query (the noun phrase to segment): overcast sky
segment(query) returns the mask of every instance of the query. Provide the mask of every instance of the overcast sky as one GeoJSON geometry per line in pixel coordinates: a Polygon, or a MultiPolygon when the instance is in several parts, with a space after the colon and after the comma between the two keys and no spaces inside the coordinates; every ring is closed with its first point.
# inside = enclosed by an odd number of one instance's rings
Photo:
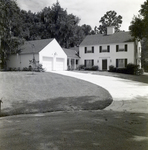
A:
{"type": "MultiPolygon", "coordinates": [[[[69,14],[71,13],[80,18],[81,19],[79,25],[88,24],[86,25],[91,25],[91,26],[93,30],[95,26],[99,26],[99,21],[102,16],[108,11],[113,10],[117,12],[117,15],[121,15],[123,17],[123,21],[122,25],[120,29],[123,30],[128,31],[128,28],[132,19],[134,15],[138,15],[138,11],[140,10],[141,6],[146,0],[58,0],[62,8],[67,9],[67,11],[69,14]]],[[[26,11],[31,10],[32,12],[36,12],[40,11],[45,7],[52,6],[55,2],[56,4],[57,0],[17,0],[17,2],[21,9],[28,10],[26,11]]]]}

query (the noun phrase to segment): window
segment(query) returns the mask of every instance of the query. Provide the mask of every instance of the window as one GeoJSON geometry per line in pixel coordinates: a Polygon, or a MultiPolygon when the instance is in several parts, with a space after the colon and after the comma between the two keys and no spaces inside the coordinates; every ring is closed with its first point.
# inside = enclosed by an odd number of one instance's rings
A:
{"type": "Polygon", "coordinates": [[[129,45],[125,44],[125,49],[124,49],[127,53],[128,49],[128,46],[129,45]]]}
{"type": "Polygon", "coordinates": [[[90,68],[94,65],[94,60],[85,60],[84,64],[85,62],[85,67],[90,68]]]}
{"type": "Polygon", "coordinates": [[[119,45],[116,45],[116,52],[120,51],[119,50],[119,45]]]}
{"type": "Polygon", "coordinates": [[[125,68],[127,65],[127,59],[116,59],[116,67],[119,68],[125,68]]]}
{"type": "Polygon", "coordinates": [[[91,49],[87,49],[87,47],[84,48],[85,53],[94,53],[94,46],[92,46],[91,49]]]}

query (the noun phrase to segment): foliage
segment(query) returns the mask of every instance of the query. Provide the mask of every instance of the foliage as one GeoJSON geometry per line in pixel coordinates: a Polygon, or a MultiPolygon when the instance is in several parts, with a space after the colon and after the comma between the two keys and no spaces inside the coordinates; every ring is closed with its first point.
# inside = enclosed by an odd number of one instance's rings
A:
{"type": "Polygon", "coordinates": [[[93,66],[88,68],[87,67],[83,69],[86,69],[84,70],[96,71],[99,69],[98,66],[93,66]]]}
{"type": "Polygon", "coordinates": [[[1,63],[1,68],[6,69],[6,63],[8,55],[12,53],[17,53],[15,52],[19,51],[19,45],[23,42],[19,36],[20,36],[20,31],[21,33],[20,27],[21,23],[19,13],[20,15],[20,10],[15,1],[11,0],[1,0],[0,3],[0,35],[1,39],[0,50],[0,58],[2,62],[1,63]]]}
{"type": "Polygon", "coordinates": [[[115,72],[116,70],[116,68],[112,65],[110,65],[109,68],[109,72],[115,72]]]}
{"type": "Polygon", "coordinates": [[[126,67],[127,71],[127,74],[135,74],[135,73],[139,67],[139,66],[131,63],[129,65],[128,63],[126,67]]]}
{"type": "Polygon", "coordinates": [[[100,30],[98,31],[102,34],[106,34],[107,32],[107,27],[110,26],[114,26],[115,27],[115,31],[118,32],[120,27],[121,27],[122,21],[122,16],[120,15],[117,16],[117,13],[114,11],[107,11],[105,15],[102,17],[101,18],[99,22],[101,23],[101,24],[98,29],[100,30]]]}
{"type": "Polygon", "coordinates": [[[141,41],[142,48],[141,59],[142,66],[147,73],[148,71],[148,39],[147,38],[143,38],[141,41]]]}
{"type": "Polygon", "coordinates": [[[134,16],[134,17],[129,28],[129,29],[131,32],[132,36],[135,36],[133,37],[140,39],[138,40],[142,40],[144,38],[148,38],[148,0],[146,0],[142,6],[141,4],[141,9],[139,11],[140,14],[138,16],[134,16]]]}
{"type": "Polygon", "coordinates": [[[127,73],[127,68],[116,68],[116,72],[119,73],[127,73]]]}
{"type": "Polygon", "coordinates": [[[140,70],[139,67],[140,66],[130,63],[128,64],[127,64],[126,68],[115,68],[113,65],[109,66],[109,72],[114,72],[127,74],[138,75],[142,75],[144,72],[145,71],[141,68],[140,70]]]}
{"type": "Polygon", "coordinates": [[[22,10],[21,12],[21,16],[23,21],[22,32],[22,36],[27,40],[46,39],[50,38],[54,38],[58,41],[61,46],[67,48],[76,46],[80,44],[86,35],[91,34],[91,30],[92,31],[90,26],[85,24],[81,26],[78,25],[80,20],[78,17],[72,14],[68,14],[67,11],[60,6],[59,2],[57,2],[50,7],[46,7],[41,11],[37,13],[33,13],[30,11],[27,12],[27,11],[22,10]]]}

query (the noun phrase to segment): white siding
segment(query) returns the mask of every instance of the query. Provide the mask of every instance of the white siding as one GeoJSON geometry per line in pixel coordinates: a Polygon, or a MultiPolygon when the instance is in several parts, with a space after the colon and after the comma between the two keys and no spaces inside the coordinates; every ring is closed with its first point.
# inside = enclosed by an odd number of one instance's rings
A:
{"type": "Polygon", "coordinates": [[[108,44],[96,45],[94,47],[94,53],[85,53],[85,47],[87,47],[89,48],[93,46],[94,45],[88,46],[80,46],[79,49],[79,53],[81,58],[80,61],[80,65],[84,65],[84,60],[90,59],[94,59],[94,65],[98,66],[100,71],[101,69],[102,71],[102,61],[103,59],[107,59],[107,69],[109,69],[109,66],[112,65],[116,67],[116,59],[127,59],[127,63],[135,63],[135,47],[134,42],[129,42],[127,43],[108,44]],[[119,49],[124,49],[125,44],[129,45],[128,46],[128,49],[126,53],[126,51],[122,51],[116,52],[116,45],[119,45],[119,49]],[[100,46],[102,46],[102,50],[107,50],[107,46],[110,46],[110,52],[101,52],[100,54],[100,46]]]}
{"type": "MultiPolygon", "coordinates": [[[[10,67],[13,68],[20,68],[21,70],[26,67],[28,68],[30,64],[29,61],[33,59],[33,54],[23,54],[19,55],[15,54],[17,55],[12,55],[10,56],[8,62],[7,60],[7,65],[9,69],[10,67]]],[[[39,55],[38,54],[34,54],[36,62],[37,61],[39,61],[39,55]]]]}

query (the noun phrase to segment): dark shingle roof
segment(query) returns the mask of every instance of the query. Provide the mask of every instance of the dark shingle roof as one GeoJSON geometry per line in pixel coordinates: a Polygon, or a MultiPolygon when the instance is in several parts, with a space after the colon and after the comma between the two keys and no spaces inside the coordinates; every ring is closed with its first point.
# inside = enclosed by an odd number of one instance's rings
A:
{"type": "Polygon", "coordinates": [[[130,32],[118,32],[116,33],[115,33],[111,35],[102,35],[104,34],[90,35],[86,36],[86,37],[82,42],[80,45],[80,46],[85,45],[93,45],[104,44],[108,44],[119,43],[132,42],[133,40],[132,35],[131,37],[130,32]]]}
{"type": "Polygon", "coordinates": [[[21,46],[21,50],[22,50],[21,54],[29,54],[35,52],[33,53],[38,53],[46,46],[54,39],[43,39],[41,40],[28,41],[24,41],[26,42],[21,46]]]}
{"type": "Polygon", "coordinates": [[[77,52],[75,50],[63,48],[64,52],[66,53],[67,57],[74,58],[79,58],[76,54],[77,52]]]}

